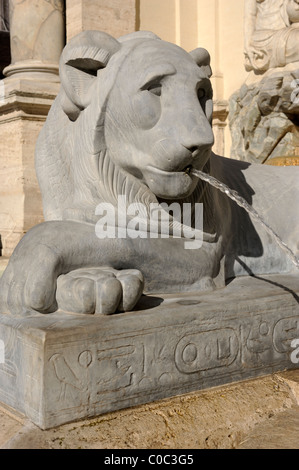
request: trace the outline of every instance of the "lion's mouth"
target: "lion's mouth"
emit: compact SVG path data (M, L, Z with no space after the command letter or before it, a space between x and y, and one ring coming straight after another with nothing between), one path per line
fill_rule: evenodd
M186 174L190 176L191 176L193 168L193 166L189 164L189 165L179 170L175 171L163 170L156 167L153 167L149 165L148 164L147 169L154 173L158 175L164 176L168 176L170 177L175 175L179 175Z
M183 172L184 172L189 175L190 175L193 168L192 165L188 165L184 170L183 168Z

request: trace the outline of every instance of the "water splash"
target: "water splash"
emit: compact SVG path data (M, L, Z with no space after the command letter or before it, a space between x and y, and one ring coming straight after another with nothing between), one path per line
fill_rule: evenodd
M215 178L199 170L192 169L190 173L208 183L225 194L235 202L241 207L256 220L260 223L268 234L273 237L275 241L282 250L288 256L295 266L299 269L299 260L293 252L264 220L254 208L250 205L247 202L243 197L241 197L237 191L233 190L226 185Z

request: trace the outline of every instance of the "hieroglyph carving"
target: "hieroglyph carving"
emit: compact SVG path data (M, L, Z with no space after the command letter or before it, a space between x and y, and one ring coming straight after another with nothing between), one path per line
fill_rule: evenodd
M108 404L112 397L121 400L144 393L150 393L168 385L175 389L185 383L197 382L215 376L227 375L240 371L242 367L256 369L256 373L264 367L265 361L271 366L289 357L292 351L292 342L299 337L299 326L298 315L286 317L279 320L268 313L264 317L257 315L245 322L237 321L238 325L233 328L226 326L220 328L194 327L192 332L182 333L179 325L160 329L153 328L147 333L140 331L118 334L113 340L90 344L90 350L80 350L80 343L76 347L76 354L72 345L64 342L63 349L64 353L56 352L50 356L49 362L52 366L50 373L52 392L57 394L57 409L68 409L71 397L78 404L91 406L97 404L101 406ZM59 389L55 389L59 382Z

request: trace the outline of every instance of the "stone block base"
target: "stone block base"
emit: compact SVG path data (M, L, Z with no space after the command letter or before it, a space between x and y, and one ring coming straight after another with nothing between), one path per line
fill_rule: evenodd
M223 289L207 293L195 293L159 296L143 296L134 312L108 316L84 316L58 312L47 315L38 314L25 317L0 314L0 343L2 350L0 357L0 400L24 414L40 427L45 429L78 419L95 416L103 413L189 392L298 367L293 339L299 339L299 276L294 274L255 278L251 277L238 278Z

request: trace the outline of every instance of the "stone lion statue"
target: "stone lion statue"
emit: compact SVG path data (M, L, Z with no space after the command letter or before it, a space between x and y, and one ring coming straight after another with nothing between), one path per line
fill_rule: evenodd
M51 109L36 146L36 169L43 199L45 222L29 230L16 248L0 281L0 311L20 314L33 312L50 313L60 309L76 313L103 314L132 310L143 293L200 291L224 287L228 280L238 275L281 273L291 272L295 267L262 227L225 195L193 175L192 169L202 170L237 191L260 213L289 247L298 254L299 212L299 168L280 168L258 165L227 159L213 154L211 71L208 52L201 48L188 53L176 45L163 41L150 32L135 32L117 40L102 32L86 31L72 39L64 49L60 62L61 89ZM153 203L203 204L202 246L197 249L185 249L183 237L97 237L95 228L99 218L97 208L101 202L116 206L120 194L129 204L135 203L147 208ZM193 212L190 218L190 227L194 226Z

